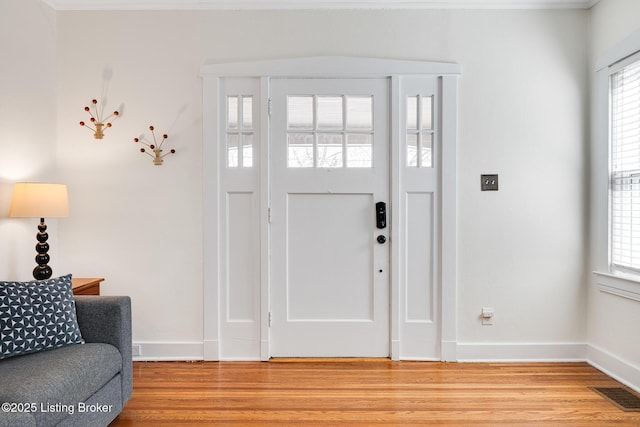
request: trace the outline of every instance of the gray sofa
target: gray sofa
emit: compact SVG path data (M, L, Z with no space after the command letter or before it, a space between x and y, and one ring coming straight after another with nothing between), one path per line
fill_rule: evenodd
M0 360L0 427L43 426L68 426L91 427L106 426L115 419L131 396L132 388L131 309L130 298L115 296L75 296L77 319L85 344L76 344Z

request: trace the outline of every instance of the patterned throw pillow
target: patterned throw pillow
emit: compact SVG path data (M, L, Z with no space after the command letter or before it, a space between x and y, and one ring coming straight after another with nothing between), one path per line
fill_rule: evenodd
M76 315L75 302L72 291L71 275L61 277L41 281L19 282L0 282L0 359L39 351L52 349L71 344L84 344L77 322Z

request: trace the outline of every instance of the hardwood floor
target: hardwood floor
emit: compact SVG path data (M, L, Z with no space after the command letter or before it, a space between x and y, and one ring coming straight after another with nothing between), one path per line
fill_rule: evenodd
M267 426L299 425L304 426L355 426L400 425L425 426L640 426L640 412L624 412L588 387L617 387L621 385L586 363L489 364L483 363L392 362L385 359L340 359L336 360L312 359L284 359L267 362L134 362L134 396L110 427L167 425L174 426L242 425Z

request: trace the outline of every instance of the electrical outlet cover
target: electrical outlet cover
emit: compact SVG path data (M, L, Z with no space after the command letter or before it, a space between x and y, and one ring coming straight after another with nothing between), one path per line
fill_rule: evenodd
M491 307L483 307L482 310L481 315L482 325L493 325L494 323L494 309Z

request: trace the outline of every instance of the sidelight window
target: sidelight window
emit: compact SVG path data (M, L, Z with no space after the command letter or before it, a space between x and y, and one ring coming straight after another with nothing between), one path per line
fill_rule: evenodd
M433 121L433 96L424 96L419 95L407 97L407 121L406 126L407 162L407 166L411 167L428 168L433 167L433 159L432 161L434 132Z
M254 138L253 119L253 96L227 96L227 115L226 128L227 150L227 166L231 168L249 168L253 166L253 142Z

